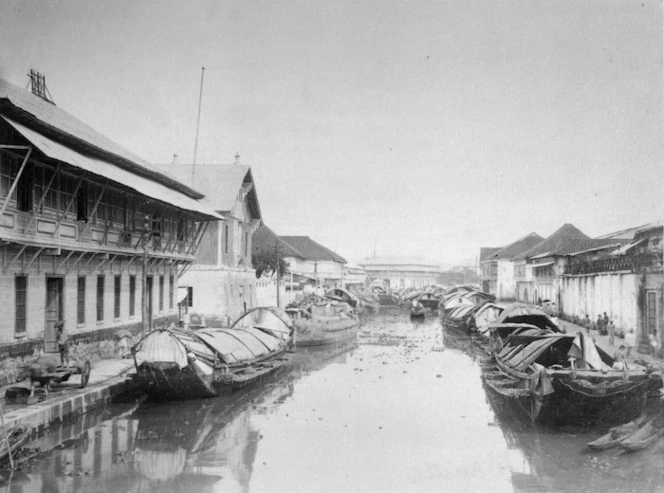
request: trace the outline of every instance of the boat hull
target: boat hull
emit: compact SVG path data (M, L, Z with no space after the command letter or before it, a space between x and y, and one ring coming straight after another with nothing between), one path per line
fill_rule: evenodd
M354 318L344 318L337 320L301 319L295 320L293 324L295 329L295 341L296 346L313 346L331 344L347 341L356 337L359 325L359 319Z
M189 365L184 368L180 368L173 364L153 363L144 363L139 366L136 373L133 377L140 389L144 392L153 400L183 400L215 397L228 394L240 389L259 383L263 379L275 373L284 368L288 359L283 355L263 361L259 364L253 363L242 368L216 369L210 374L201 371L193 365Z

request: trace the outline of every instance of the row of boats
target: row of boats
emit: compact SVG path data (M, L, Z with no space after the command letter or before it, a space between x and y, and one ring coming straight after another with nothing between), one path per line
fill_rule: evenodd
M158 400L178 400L219 396L250 385L282 369L288 362L292 349L301 346L315 346L344 342L356 337L359 325L359 317L356 310L361 304L347 292L340 293L333 290L324 296L310 295L283 310L275 307L260 307L249 310L241 316L228 328L184 328L172 326L151 331L132 348L136 371L132 376L141 391Z
M492 297L470 288L461 288L445 294L441 314L444 327L470 334L471 338L486 354L482 367L482 379L489 392L508 403L514 409L534 421L558 426L565 425L585 426L600 423L631 423L613 429L596 443L588 444L593 449L619 445L628 450L646 446L664 435L664 418L661 414L661 408L650 418L644 415L649 398L661 396L662 376L651 368L622 360L618 361L595 344L594 340L583 332L568 334L561 329L557 320L537 307L520 303L503 306L496 304Z

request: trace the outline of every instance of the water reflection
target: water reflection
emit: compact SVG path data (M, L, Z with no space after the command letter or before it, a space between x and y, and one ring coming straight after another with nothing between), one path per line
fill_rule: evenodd
M575 491L657 491L664 482L662 462L664 443L637 455L617 455L615 451L589 455L584 445L605 430L573 431L542 428L515 417L514 412L483 389L480 376L483 354L465 334L444 331L435 318L420 324L411 324L407 313L390 313L366 320L354 345L296 350L289 369L256 388L227 397L206 400L142 405L135 408L113 406L115 415L88 415L76 425L56 430L41 439L42 450L53 449L15 475L8 490L17 493L75 491L133 492L292 491L489 491L496 492Z

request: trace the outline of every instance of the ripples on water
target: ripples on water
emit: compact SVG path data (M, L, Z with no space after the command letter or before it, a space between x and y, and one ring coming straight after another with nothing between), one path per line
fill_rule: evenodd
M609 451L590 455L584 445L606 430L549 430L515 418L500 402L492 402L480 383L480 355L466 336L443 331L437 319L431 318L422 323L410 323L408 315L396 312L366 319L354 345L296 351L290 369L255 389L216 399L162 404L114 405L104 414L87 416L81 421L47 434L36 445L46 452L27 463L7 481L8 471L3 471L5 488L12 492L226 492L449 491L453 492L590 491L664 491L664 439L648 451L630 455Z

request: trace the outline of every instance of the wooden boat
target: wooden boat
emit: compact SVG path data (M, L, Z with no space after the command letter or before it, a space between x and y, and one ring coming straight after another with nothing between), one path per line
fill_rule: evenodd
M414 305L416 306L411 305L409 311L410 309L410 317L413 318L418 318L422 319L425 318L427 310L428 309L421 305Z
M609 449L618 446L620 442L627 439L639 430L641 426L646 423L646 416L640 416L640 417L625 424L614 427L606 434L595 440L587 444L588 448L595 451L600 451Z
M650 420L635 432L623 440L619 442L619 446L626 451L631 452L642 450L648 447L654 443L664 435L664 426L657 426L654 420Z
M7 446L7 438L9 441L9 448L13 454L25 444L29 436L29 430L26 426L20 425L9 429L6 436L2 432L2 439L0 439L0 463L2 463L9 458L9 454Z
M287 361L286 350L292 346L293 327L290 318L278 308L259 307L245 312L229 329L213 328L194 330L171 327L150 332L132 348L136 369L134 377L141 389L154 399L167 400L199 398L217 396L249 385L283 367Z
M359 318L353 314L348 315L335 315L326 317L322 316L311 318L300 317L293 320L293 324L295 329L295 346L315 346L320 345L333 344L350 340L356 337L359 325Z
M633 419L640 411L648 393L662 386L661 376L635 364L631 369L612 369L613 359L599 348L583 333L572 336L539 329L528 329L522 333L515 333L509 336L503 346L494 352L495 365L498 372L512 381L497 386L487 382L495 391L518 402L534 421L556 424L584 424L598 422L619 422Z

